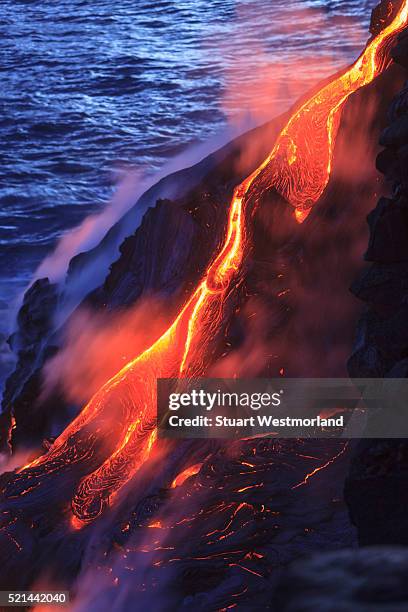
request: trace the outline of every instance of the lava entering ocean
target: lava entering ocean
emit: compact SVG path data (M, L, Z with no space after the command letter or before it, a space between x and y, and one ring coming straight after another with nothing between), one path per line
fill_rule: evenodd
M218 253L211 262L198 286L165 333L149 348L126 365L96 393L78 416L57 439L48 452L20 470L13 483L13 492L19 480L23 491L32 490L44 476L85 459L89 460L88 472L79 484L72 500L73 525L80 526L97 518L114 496L146 461L155 442L156 379L170 377L196 377L205 374L207 351L211 338L222 323L229 295L239 281L249 244L247 226L248 212L258 205L261 195L268 190L274 189L292 206L297 222L303 222L326 188L331 174L333 153L343 105L352 93L371 82L390 62L390 48L397 34L408 23L408 0L405 0L389 25L371 39L356 62L298 106L281 132L270 154L256 170L235 188L229 210L225 240ZM113 426L110 415L114 407L116 421Z

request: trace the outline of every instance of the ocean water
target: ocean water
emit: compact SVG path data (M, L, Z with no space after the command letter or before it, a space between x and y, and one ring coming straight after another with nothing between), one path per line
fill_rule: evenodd
M356 57L367 38L372 1L252 0L123 0L1 0L0 7L1 106L0 127L0 312L12 303L61 234L80 222L85 216L102 208L112 194L116 169L131 165L150 175L166 162L195 144L211 139L229 124L236 127L255 124L284 111L293 99L318 80Z

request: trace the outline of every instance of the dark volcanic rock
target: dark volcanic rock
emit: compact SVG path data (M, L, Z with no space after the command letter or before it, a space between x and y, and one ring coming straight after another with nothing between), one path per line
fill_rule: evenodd
M388 113L390 122L394 121L401 117L408 115L408 84L406 83L405 85L396 97L392 101Z
M368 221L370 228L370 237L369 246L365 256L366 261L382 263L400 263L408 260L408 208L400 205L398 200L391 207L389 199L381 198L376 208L368 217Z
M402 116L396 120L387 128L382 132L380 139L380 145L387 147L393 147L397 148L401 146L401 145L405 145L408 139L408 117Z
M364 440L359 444L352 462L345 488L345 500L349 507L351 519L358 529L359 541L361 545L408 545L408 523L405 510L408 503L407 481L408 477L408 446L405 440L398 440Z
M406 31L403 31L399 36L397 45L393 48L392 52L392 56L395 61L406 68L408 68L408 35Z
M196 277L198 271L203 269L203 255L207 248L209 253L214 245L214 238L218 239L218 231L209 232L207 227L195 219L186 207L167 200L159 200L155 208L148 211L145 215L139 230L134 235L127 238L120 247L121 258L112 265L110 271L103 285L89 296L87 301L94 306L108 305L109 309L132 305L142 296L160 293L162 297L177 294L185 285L187 281ZM211 213L206 215L209 227L223 227L226 218L222 210L214 205ZM198 200L197 205L203 209L210 204ZM197 247L202 244L202 249Z
M404 262L396 264L380 264L374 265L365 270L359 279L354 282L351 288L352 292L360 299L366 302L377 306L377 310L381 312L381 307L388 307L393 308L402 302L404 297L408 291L408 262Z
M25 394L26 386L42 362L41 356L54 325L54 317L59 299L57 287L50 283L48 279L40 279L35 282L26 293L23 304L18 314L18 331L12 335L9 341L18 356L15 370L6 383L3 399L2 408L3 427L0 431L0 450L7 450L9 424L12 416L16 417L15 403L20 393ZM35 429L35 421L32 425ZM51 346L48 351L52 351Z
M77 585L77 597L85 610L96 609L105 612L116 607L120 610L132 609L134 598L149 609L205 612L225 609L234 601L241 610L276 610L271 604L271 592L283 569L301 554L317 550L326 551L353 545L354 535L346 517L344 505L338 495L341 476L347 463L346 453L305 483L305 475L344 449L347 443L333 439L329 445L320 440L241 440L218 447L203 446L194 441L180 441L160 468L131 483L120 507L113 508L102 529L93 526L94 540L82 562L82 578ZM175 467L183 457L192 463L198 460L201 451L201 461L208 454L199 472L179 487L169 489L168 484L176 473ZM113 590L111 581L102 581L105 574L117 577L122 588ZM61 554L54 564L66 563Z
M375 36L388 25L389 25L397 13L402 3L402 0L382 0L373 10L371 15L370 28L370 32Z
M52 326L52 320L57 304L58 295L55 285L52 285L47 278L37 280L28 290L25 295L23 304L18 314L18 332L12 336L10 340L11 344L19 350L30 347L34 347L43 341L44 337Z
M150 210L145 214L139 231L125 240L120 247L121 258L114 263L102 287L89 298L92 303L109 304L109 308L121 307L130 305L143 295L160 291L170 296L179 289L192 271L185 268L186 264L195 260L197 267L199 258L194 247L199 239L199 227L185 210L168 200L159 200L155 208Z
M406 578L408 570L408 549L402 548L377 548L347 550L318 555L306 560L295 561L278 586L273 608L280 612L367 612L371 611L396 612L403 612L408 609L408 584Z
M374 263L352 287L352 291L367 304L359 323L354 351L349 361L349 373L355 377L371 376L376 377L406 378L408 374L408 339L407 328L408 306L408 163L408 89L406 85L392 103L389 114L391 124L381 134L380 143L387 147L378 157L377 166L392 184L392 198L380 198L375 210L368 216L370 238L366 259ZM360 544L408 544L408 519L404 510L408 503L408 442L404 440L364 440L357 446L345 486L345 497L350 510L351 518L358 529ZM403 65L408 66L407 32L403 31L393 54L395 59Z

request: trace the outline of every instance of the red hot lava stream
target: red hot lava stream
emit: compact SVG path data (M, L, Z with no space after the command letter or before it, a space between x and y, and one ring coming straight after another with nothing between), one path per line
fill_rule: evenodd
M171 377L197 377L205 373L205 358L208 341L222 321L226 299L242 266L246 250L245 206L253 196L256 202L264 191L273 188L293 206L296 219L301 223L325 190L330 177L334 147L343 105L352 93L369 83L387 67L391 61L389 51L395 36L408 22L408 0L405 0L392 22L370 41L356 62L297 108L281 132L271 153L254 172L236 187L230 204L226 236L220 250L208 267L200 283L167 331L149 348L131 361L102 387L91 399L78 416L55 441L49 452L21 469L18 478L31 480L92 455L96 441L112 436L109 417L114 409L120 428L116 445L97 468L81 480L72 501L73 525L80 526L96 518L119 490L135 473L148 458L156 437L155 421L156 407L156 379Z

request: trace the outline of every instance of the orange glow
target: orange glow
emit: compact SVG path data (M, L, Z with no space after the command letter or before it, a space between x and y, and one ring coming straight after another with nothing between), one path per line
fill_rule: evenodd
M162 529L163 527L161 521L154 521L156 522L152 522L147 525L148 528L157 528Z
M85 524L76 517L74 513L71 517L70 523L71 527L74 531L78 531L83 528Z
M310 213L312 209L311 208L305 209L295 208L294 212L296 221L300 224L304 222Z
M14 416L12 414L10 421L10 426L8 431L7 442L11 448L12 434L12 433L16 426L16 421Z
M308 483L309 479L313 477L317 473L325 469L334 463L339 457L343 455L348 447L348 441L342 448L335 456L331 458L322 465L317 467L305 476L304 480L293 486L292 489L296 489Z
M207 349L210 341L222 322L227 297L242 268L246 252L247 235L246 228L247 203L257 203L264 191L273 188L293 207L297 222L303 222L325 189L330 177L334 147L342 109L348 97L359 88L369 83L390 63L389 52L392 41L408 20L408 0L406 0L391 24L370 41L356 62L299 106L279 135L271 153L255 171L235 188L229 210L226 235L219 251L209 265L197 287L165 333L103 385L55 442L49 452L21 470L18 477L30 481L74 463L82 462L98 453L98 467L81 480L72 500L75 525L94 520L148 459L156 438L156 379L170 377L197 377L205 374ZM239 492L263 485L258 484L242 488Z
M271 153L258 170L259 178L254 188L258 194L269 188L274 188L298 211L309 210L318 201L327 185L331 172L334 147L341 114L344 104L351 94L369 83L385 69L391 61L389 51L396 34L408 23L408 2L405 1L393 21L371 40L355 63L335 79L323 87L313 96L301 105L282 130ZM297 218L301 223L305 218L299 212Z
M186 480L192 476L197 474L200 470L203 464L202 462L193 465L189 467L177 475L171 484L171 488L175 488L182 485Z

